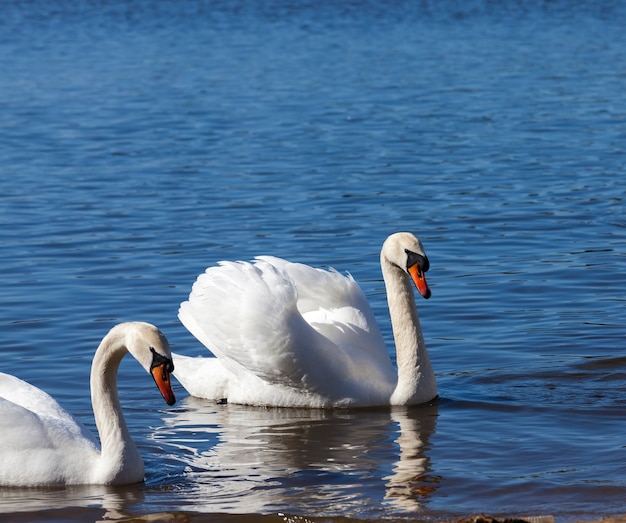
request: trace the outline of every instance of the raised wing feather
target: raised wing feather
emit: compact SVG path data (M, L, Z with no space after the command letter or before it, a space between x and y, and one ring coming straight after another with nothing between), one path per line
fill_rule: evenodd
M314 370L317 366L310 359L321 361L325 352L334 350L330 343L307 324L296 307L296 289L293 282L283 273L268 263L223 262L217 267L211 267L195 281L188 301L180 305L179 317L184 325L221 360L224 366L236 374L250 372L268 382L301 387L307 383L315 382L309 375L311 365Z
M340 395L370 370L373 380L382 375L388 380L393 370L371 310L355 280L338 273L313 269L266 256L253 262L222 262L216 267L210 267L196 280L188 300L181 305L178 316L188 330L215 354L234 375L249 372L267 382L290 386L321 394ZM373 361L370 352L378 355Z
M325 270L298 263L293 263L273 256L261 256L256 259L265 261L285 272L294 283L297 290L297 308L314 328L347 351L359 351L378 361L377 365L389 365L389 356L381 333L370 305L361 288L351 275L346 276L333 269Z
M299 263L294 263L274 256L258 256L256 260L267 263L288 275L295 285L297 292L298 309L303 313L309 312L321 308L330 309L344 307L350 307L364 311L371 311L369 304L361 289L351 275L346 276L333 269L326 270ZM372 314L368 320L373 320Z

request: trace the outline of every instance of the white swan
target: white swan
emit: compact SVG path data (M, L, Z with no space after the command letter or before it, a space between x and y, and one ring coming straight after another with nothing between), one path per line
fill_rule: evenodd
M117 485L141 482L144 478L144 466L141 456L128 431L118 398L117 385L117 371L123 356L129 351L153 377L166 402L172 406L176 401L171 387L170 374L173 369L169 344L164 335L153 325L140 322L127 322L113 327L101 342L93 358L90 383L95 422L100 436L101 451L96 441L86 428L45 392L11 375L0 373L0 486L33 486L67 484L104 484Z
M431 400L437 396L436 380L425 346L410 281L412 279L423 298L430 298L430 292L424 274L430 266L420 241L412 233L397 233L389 236L383 245L380 257L396 348L397 371L392 362L365 295L352 277L271 257L258 257L255 262L222 262L199 276L187 301L181 304L178 316L186 328L218 358L196 358L174 354L175 376L192 396L255 405L294 407L355 407L420 404Z

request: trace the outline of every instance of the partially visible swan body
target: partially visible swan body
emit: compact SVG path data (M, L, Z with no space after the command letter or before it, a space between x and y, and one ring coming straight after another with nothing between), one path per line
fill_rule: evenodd
M123 357L128 351L151 374L167 404L174 405L175 399L170 380L173 364L167 339L154 325L140 322L127 322L113 327L101 342L93 358L90 382L92 403L96 425L99 432L101 447L87 429L45 392L11 375L0 373L0 486L29 486L95 484L120 485L141 482L144 478L144 465L138 449L132 440L121 409L117 389L117 371Z
M259 257L253 262L221 262L198 277L188 298L179 308L179 318L185 327L217 357L213 358L197 358L174 354L175 376L190 394L202 398L264 406L331 408L422 404L437 396L436 380L425 346L414 298L411 279L424 299L431 296L425 277L429 263L419 239L410 233L394 233L384 242L380 257L396 348L396 370L389 355L370 306L362 290L352 277L268 256Z

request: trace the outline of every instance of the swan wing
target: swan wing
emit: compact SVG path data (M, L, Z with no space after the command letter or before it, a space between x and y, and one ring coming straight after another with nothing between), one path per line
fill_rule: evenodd
M180 305L179 317L188 330L216 355L228 370L239 376L244 372L250 373L267 382L295 386L302 385L307 366L305 361L320 355L331 344L306 323L296 307L296 289L292 281L284 274L268 263L220 262L219 266L208 268L195 282L188 300Z
M367 312L371 312L369 305L360 287L351 275L344 275L332 268L327 270L313 267L300 263L296 263L272 256L260 256L255 259L260 262L269 264L289 276L297 290L298 309L303 313L314 311L320 308L328 309L349 307ZM366 319L373 320L373 316Z
M296 286L297 294L297 307L307 321L318 331L338 345L353 353L361 352L360 359L369 358L372 366L385 367L392 373L390 358L377 322L369 302L360 286L350 274L344 275L332 268L326 270L269 256L262 256L257 258L278 268L289 276ZM356 353L353 357L360 357Z
M333 271L306 271L303 266L294 271L286 270L282 260L267 257L253 262L222 262L217 266L208 268L195 282L188 300L180 305L179 318L188 330L220 359L224 367L240 382L251 375L263 382L248 381L247 386L261 390L268 384L295 389L304 393L314 393L327 397L331 402L349 396L362 396L363 381L383 383L377 388L385 388L396 378L377 327L368 305L364 312L355 306L362 300L362 293L354 281ZM372 331L381 340L379 344L368 341ZM323 305L315 307L314 299L317 294L323 301ZM367 350L378 353L378 359L373 361ZM348 288L353 296L341 297ZM336 293L336 299L328 298L328 292ZM305 296L303 307L299 296Z

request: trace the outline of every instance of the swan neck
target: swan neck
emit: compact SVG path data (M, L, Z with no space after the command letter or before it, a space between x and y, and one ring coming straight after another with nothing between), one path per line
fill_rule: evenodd
M436 395L436 388L434 374L425 345L418 314L412 284L406 272L381 256L381 264L387 295L388 304L396 352L396 361L398 369L398 381L394 392L391 398L391 404L398 405L418 404L428 401Z
M111 331L102 341L96 352L92 363L90 383L92 404L96 426L100 437L101 449L101 456L99 465L95 473L98 475L97 482L106 483L115 483L128 480L125 476L132 470L136 471L140 468L141 478L134 480L139 481L143 478L143 463L140 454L129 433L119 400L117 386L117 374L121 360L128 351L123 336Z

